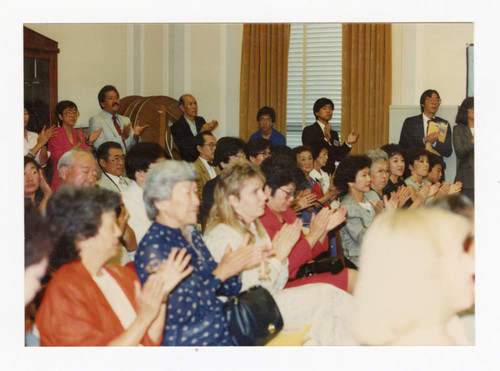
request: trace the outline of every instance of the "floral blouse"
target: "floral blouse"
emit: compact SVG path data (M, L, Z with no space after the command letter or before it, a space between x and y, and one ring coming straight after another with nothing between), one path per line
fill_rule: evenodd
M147 272L148 268L157 264L167 258L173 247L186 248L191 257L190 265L194 268L193 272L180 283L168 297L167 315L162 345L192 346L221 345L231 345L228 328L223 313L223 302L217 298L217 295L232 295L238 293L242 284L238 276L233 276L223 283L211 273L217 265L204 243L198 230L193 226L186 227L186 232L193 243L189 243L183 235L181 229L174 229L154 221L138 246L135 258L135 265L138 276L143 285L149 275Z

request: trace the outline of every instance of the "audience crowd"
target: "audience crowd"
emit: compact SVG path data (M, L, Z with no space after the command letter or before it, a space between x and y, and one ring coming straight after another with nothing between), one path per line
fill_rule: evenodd
M141 141L140 136L149 125L132 124L127 117L118 115L120 100L117 88L106 84L97 95L101 112L91 118L89 134L74 128L80 113L75 103L63 100L56 105L57 124L44 126L39 134L29 130L29 106L24 108L25 292L26 345L58 346L143 345L211 346L232 345L231 334L222 309L227 298L259 285L268 290L280 310L286 329L306 328L301 345L459 345L474 344L474 239L474 99L466 98L458 110L455 127L436 115L441 101L438 91L426 90L420 98L421 114L404 120L400 142L370 149L361 155L349 155L360 135L353 130L343 142L331 125L335 104L328 98L319 98L312 107L316 122L304 128L301 147L288 148L284 135L272 127L277 118L274 109L265 105L257 112L258 131L245 143L240 137L215 138L216 119L208 122L198 114L198 101L190 94L181 95L178 103L183 114L170 128L181 160L172 160L161 144ZM298 273L311 262L334 261L342 266L334 272L326 269L305 277ZM453 147L458 160L455 180L445 180L443 156L450 156Z

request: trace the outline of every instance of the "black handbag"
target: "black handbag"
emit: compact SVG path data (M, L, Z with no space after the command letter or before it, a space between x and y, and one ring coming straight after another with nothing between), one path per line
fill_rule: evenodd
M326 257L317 260L313 260L304 264L300 266L297 272L296 276L297 280L299 278L310 276L321 273L328 272L333 274L337 274L344 269L344 265L341 259L337 257Z
M231 296L224 304L223 310L230 334L233 345L240 346L256 346L264 345L277 335L283 327L283 319L275 301L269 292L264 288L260 286L254 286L236 296Z

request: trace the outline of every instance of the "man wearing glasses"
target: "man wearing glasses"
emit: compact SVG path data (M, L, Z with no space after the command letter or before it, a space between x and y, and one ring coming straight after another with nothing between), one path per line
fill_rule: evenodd
M217 141L214 135L209 131L202 131L195 136L194 141L195 139L196 148L199 154L198 158L195 160L193 164L196 170L197 174L195 181L197 185L199 199L201 200L204 185L210 180L215 178L221 172L219 168L213 166L214 155L217 144Z
M405 119L401 132L399 144L403 147L407 148L414 147L420 147L425 149L440 156L448 157L452 154L451 133L451 128L448 122L442 118L435 116L441 103L440 95L436 90L428 89L422 93L420 100L421 110L422 114Z
M286 145L286 141L284 136L278 131L273 128L274 123L276 114L273 108L266 106L260 108L257 114L257 121L259 126L259 130L250 136L249 141L256 139L261 138L269 140L273 146L277 146Z
M96 154L97 160L102 170L102 177L96 182L99 187L111 190L115 192L122 193L132 181L128 178L124 177L125 157L121 145L111 140L100 145Z

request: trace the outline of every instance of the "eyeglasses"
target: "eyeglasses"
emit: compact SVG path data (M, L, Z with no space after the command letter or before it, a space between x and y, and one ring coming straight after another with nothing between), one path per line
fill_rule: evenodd
M211 148L216 148L217 144L218 143L211 142L203 144Z
M439 99L431 98L427 98L429 97L425 98L425 100L431 103L436 103L441 104L442 100L438 98Z
M246 158L245 154L237 153L239 154L229 156L230 159L234 159L235 158L239 160L240 159L246 159Z
M390 171L388 170L380 170L372 172L373 174L380 175L389 175L390 173Z
M125 160L125 156L123 155L121 156L117 156L113 157L110 159L112 163L120 162L124 162Z
M293 198L295 194L295 190L291 191L288 191L280 187L280 188L277 189L280 190L286 194L287 198L291 198L291 197Z
M265 118L266 117L261 117L259 120L259 122L272 122L272 118L269 117Z
M272 152L270 151L261 151L263 152L258 152L257 155L262 155L267 158L268 157L272 155Z
M79 116L79 111L77 110L66 110L68 111L63 111L63 113L62 114L66 116L71 116L71 115L75 116Z

